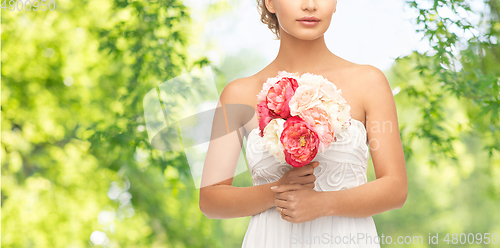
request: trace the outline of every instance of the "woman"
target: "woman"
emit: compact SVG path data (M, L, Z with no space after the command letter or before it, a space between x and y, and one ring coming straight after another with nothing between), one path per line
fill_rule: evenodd
M395 102L387 79L379 69L369 65L359 65L345 60L330 52L325 43L324 34L328 29L337 5L337 0L257 0L262 19L280 40L280 48L276 59L257 74L230 82L220 95L220 105L226 110L217 112L214 119L212 138L216 129L222 127L227 134L211 141L205 163L200 192L200 208L207 217L220 219L252 216L243 241L243 247L381 247L372 216L389 210L401 208L407 197L407 183L405 162L399 131ZM301 75L306 72L321 75L336 85L351 108L351 124L346 139L332 143L323 154L318 154L313 162L298 169L286 164L278 164L271 155L262 152L261 138L258 134L258 118L256 113L248 122L244 111L228 111L238 106L249 105L255 110L258 103L257 96L267 78L274 77L282 70ZM242 143L242 136L246 136L248 142L246 152L254 187L233 187L232 182ZM366 174L369 152L372 156L376 180L367 183Z

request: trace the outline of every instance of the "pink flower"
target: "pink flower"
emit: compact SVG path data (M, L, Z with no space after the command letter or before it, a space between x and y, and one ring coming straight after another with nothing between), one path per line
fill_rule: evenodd
M319 146L319 153L323 152L330 144L333 140L334 130L330 116L327 110L322 107L319 106L307 109L298 115L306 122L313 127L318 135L320 141Z
M316 106L321 104L321 98L323 95L319 88L315 86L305 84L299 86L295 93L290 102L290 110L292 116L296 116L305 110Z
M267 95L269 91L269 89L273 86L283 78L291 78L295 80L299 80L299 76L298 73L289 73L285 71L279 71L277 77L269 78L266 81L263 85L262 89L258 95L257 95L259 103L260 102L264 101L267 99Z
M261 101L257 106L257 110L259 123L260 135L262 138L264 135L264 130L271 120L274 119L271 115L270 111L267 107L267 101Z
M284 145L284 153L286 162L294 167L301 167L312 161L318 152L319 140L318 134L314 131L313 127L306 122L301 117L294 116L287 119L287 120L284 124L284 128L280 138L281 143Z
M267 106L270 111L271 116L275 118L287 118L290 116L290 112L289 103L292 98L293 97L298 86L297 80L293 78L287 77L282 78L271 87L269 89L266 100L267 100Z

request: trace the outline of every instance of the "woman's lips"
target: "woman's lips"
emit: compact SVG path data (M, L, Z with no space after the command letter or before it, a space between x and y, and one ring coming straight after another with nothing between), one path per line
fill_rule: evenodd
M314 26L318 24L320 22L318 21L312 21L302 20L297 21L303 25L308 26Z

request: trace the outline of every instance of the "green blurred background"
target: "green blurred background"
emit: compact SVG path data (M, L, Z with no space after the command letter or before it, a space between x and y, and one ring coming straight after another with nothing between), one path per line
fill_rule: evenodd
M209 65L215 71L218 93L233 78L250 76L270 62L256 48L246 48L233 55L215 56L205 52L220 48L220 44L209 42L204 34L207 23L217 24L218 18L235 12L241 1L219 0L205 1L202 11L191 8L201 2L173 0L56 0L55 11L9 11L9 1L1 14L1 246L7 247L240 247L250 217L223 220L207 219L198 208L198 190L194 187L185 153L154 150L149 143L145 125L142 101L146 93L161 83L180 74ZM409 196L403 208L373 216L380 236L424 236L424 243L405 246L420 247L439 247L428 243L428 234L440 233L440 248L446 233L500 233L500 45L500 0L482 0L483 13L470 9L470 1L458 0L406 1L405 7L412 11L411 22L429 48L395 58L385 72L395 96L409 180ZM247 171L235 177L234 186L252 186L251 174ZM494 247L494 245L467 244L468 247ZM370 160L369 181L375 178ZM359 5L362 1L351 3L339 0L343 4ZM472 12L480 18L471 23Z

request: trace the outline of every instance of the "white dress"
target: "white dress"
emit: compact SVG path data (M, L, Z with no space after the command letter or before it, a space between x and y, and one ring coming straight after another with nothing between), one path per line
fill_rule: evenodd
M292 223L281 218L280 214L276 210L276 206L252 216L242 244L242 248L327 247L380 247L376 228L372 217L359 218L335 216L324 216L308 222L300 223ZM337 191L352 188L367 183L367 164L369 153L366 129L361 121L352 119L351 125L343 136L327 148L324 153L318 154L313 161L319 161L319 166L314 169L314 174L316 178L314 190L319 191ZM263 150L262 139L259 135L259 129L255 128L248 134L246 153L248 164L253 180L253 185L260 185L269 183L279 180L284 173L293 167L286 163L280 165L270 153Z

